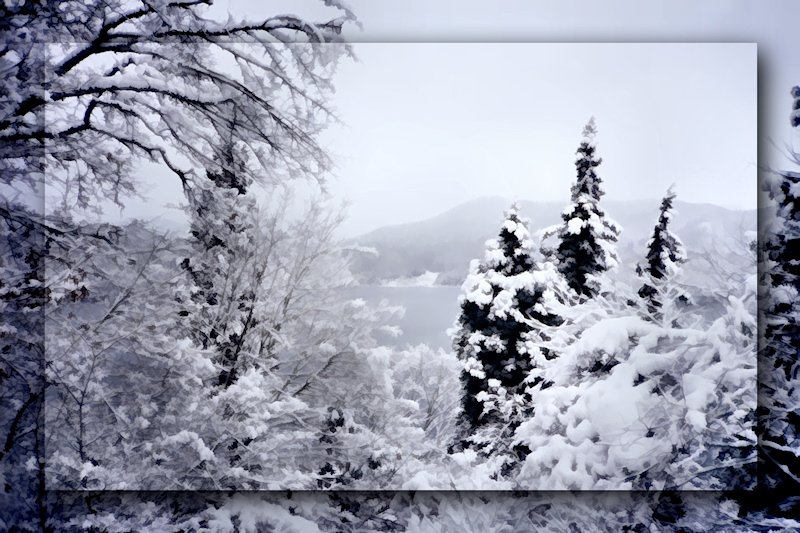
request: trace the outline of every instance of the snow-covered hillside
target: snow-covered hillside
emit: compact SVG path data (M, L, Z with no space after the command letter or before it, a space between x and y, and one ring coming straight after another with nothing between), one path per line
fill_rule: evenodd
M501 221L503 211L512 201L498 196L473 200L430 219L417 222L381 228L354 239L359 245L373 247L379 251L378 257L365 255L355 258L353 269L364 284L385 284L393 281L418 277L427 272L438 272L437 285L460 285L467 274L470 260L481 255L486 240L494 237ZM672 229L682 240L687 250L689 262L685 268L689 282L706 286L708 265L706 259L717 259L732 267L747 268L744 255L757 230L756 210L735 210L710 204L689 203L678 200ZM604 199L603 204L607 214L622 226L618 249L622 263L619 275L630 275L636 262L644 258L646 242L658 217L659 199L625 202ZM531 232L535 234L545 228L559 223L563 203L524 201L519 203L521 215L529 219Z

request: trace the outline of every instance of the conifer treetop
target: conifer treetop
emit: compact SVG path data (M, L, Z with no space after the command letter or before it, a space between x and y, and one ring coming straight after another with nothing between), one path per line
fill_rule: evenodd
M591 297L595 295L599 289L596 282L597 275L617 265L618 261L614 244L617 240L621 229L614 221L606 217L598 202L604 193L600 186L602 181L594 169L602 163L602 159L597 156L594 139L597 129L593 116L584 128L584 137L577 150L578 157L575 162L576 170L576 180L571 189L571 202L562 212L563 223L558 232L560 242L557 249L558 269L572 288L579 294Z
M597 144L595 139L597 132L595 119L593 115L583 129L583 138L576 152L578 156L575 162L577 174L577 179L571 190L571 201L575 203L589 201L598 202L605 192L600 188L602 180L595 170L602 162L602 158L596 157Z
M519 216L519 202L514 202L504 213L505 218L498 238L488 242L485 258L486 265L505 275L515 275L535 269L535 265L531 257L534 246L525 220Z
M674 190L676 184L671 184L661 204L659 217L648 242L644 265L637 264L637 273L644 281L638 292L644 303L645 309L644 317L649 320L671 324L675 327L676 303L691 301L676 282L679 271L679 265L686 261L686 254L681 240L669 230L669 223L672 218L672 208L676 194Z
M595 119L596 117L592 116L584 127L583 132L584 141L593 145L597 130Z
M659 219L648 242L648 250L647 259L648 263L647 272L655 278L660 279L667 275L668 263L677 264L685 262L686 258L682 243L678 237L669 231L668 226L672 218L673 203L676 197L674 182L669 188L661 203Z

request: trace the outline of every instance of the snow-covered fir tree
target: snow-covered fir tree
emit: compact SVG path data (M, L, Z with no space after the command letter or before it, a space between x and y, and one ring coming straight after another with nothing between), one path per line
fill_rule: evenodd
M571 202L562 213L563 223L557 233L559 240L556 252L558 270L565 278L570 287L581 296L594 297L600 290L596 275L606 271L617 265L618 261L615 246L620 230L616 223L605 215L598 202L604 193L601 187L602 181L596 170L603 160L597 156L597 145L595 139L597 130L593 116L583 129L583 138L577 151L578 157L576 161L577 180L571 189Z
M245 347L244 339L257 320L254 314L255 288L243 264L253 253L248 234L252 234L252 221L248 215L255 207L255 201L246 194L251 181L242 170L241 157L231 141L217 155L215 169L207 171L205 176L194 179L185 188L190 210L190 228L193 253L180 264L190 277L190 285L184 298L187 308L182 312L191 326L191 336L200 347L214 351L220 368L217 384L228 387L236 379L238 358Z
M800 263L797 259L800 253L800 172L786 171L769 174L765 184L772 203L763 238L763 269L766 279L762 281L761 311L763 318L763 347L761 354L759 437L761 487L772 489L771 498L777 501L797 493L800 483L800 464L797 460L800 450L800 366L797 349L800 345L800 322L796 305L800 292ZM793 127L798 125L797 112L793 111L791 116ZM800 97L800 88L795 87L791 94L796 98ZM800 155L793 153L794 162L800 166ZM784 505L783 513L789 508L798 509L795 504L788 507Z
M463 363L461 379L463 385L462 412L460 416L461 436L453 449L475 448L489 454L506 445L518 423L534 409L528 389L541 383L541 378L531 371L549 357L556 356L546 346L550 339L547 330L560 324L562 320L554 310L559 304L555 290L558 274L549 262L540 268L534 257L534 246L525 223L518 213L518 207L515 203L505 214L505 219L498 238L488 241L484 261L473 260L470 273L462 287L463 294L460 298L461 313L451 332L454 349ZM521 458L527 451L520 448L515 451Z
M688 295L674 284L681 264L687 260L682 242L668 227L673 215L673 203L676 196L673 183L662 200L658 221L648 242L644 265L637 265L637 273L644 281L637 294L642 301L644 318L660 324L665 320L671 325L676 313L670 312L678 305L688 303Z

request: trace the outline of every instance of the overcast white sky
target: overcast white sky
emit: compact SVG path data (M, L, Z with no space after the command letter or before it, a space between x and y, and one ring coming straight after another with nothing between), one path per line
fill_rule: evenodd
M354 45L360 61L343 65L337 76L337 94L333 102L346 126L331 128L322 140L339 155L340 166L330 188L333 193L352 200L347 235L385 225L427 218L474 198L493 195L530 200L567 202L575 175L574 159L584 125L592 115L597 119L599 152L604 161L600 168L608 198L627 200L661 197L674 181L681 199L744 208L755 208L757 146L756 109L756 46L752 44L664 44L386 43Z
M765 141L768 137L781 144L794 136L788 125L789 89L800 81L800 39L793 25L800 17L800 6L790 1L725 0L656 2L578 0L571 2L503 0L493 3L477 2L349 0L364 28L346 30L360 61L343 63L336 77L336 106L347 128L328 130L323 139L341 158L330 190L351 200L350 219L343 230L349 236L383 225L428 217L474 197L492 194L535 200L566 200L574 171L574 155L583 125L592 114L597 118L601 169L608 200L660 197L669 184L676 181L679 199L753 208L756 195L756 52L760 98L761 156L773 152ZM251 18L294 12L311 20L326 20L338 14L317 0L219 0L213 9ZM606 43L598 45L560 43Z

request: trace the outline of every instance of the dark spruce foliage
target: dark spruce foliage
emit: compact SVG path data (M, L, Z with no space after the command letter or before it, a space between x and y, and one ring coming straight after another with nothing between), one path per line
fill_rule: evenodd
M648 244L644 265L637 265L637 274L645 280L637 293L643 302L646 310L646 318L657 321L662 318L661 310L664 304L666 284L671 276L675 266L685 262L685 254L682 243L675 235L671 233L668 226L672 217L673 202L677 195L671 186L661 204L659 218Z
M583 130L583 139L577 151L578 157L575 163L577 175L576 183L571 187L571 203L562 214L563 225L558 232L560 241L556 251L559 270L573 290L581 296L592 297L598 293L598 287L591 277L609 269L615 259L601 241L616 242L620 231L613 221L606 219L605 214L598 204L604 192L601 188L602 181L596 170L603 160L597 156L595 143L596 127L593 116ZM577 228L576 218L580 223L580 229Z
M535 307L543 301L544 286L531 282L509 291L513 283L504 283L510 278L532 272L538 269L532 254L528 232L513 206L506 214L506 220L497 240L490 242L486 260L472 273L479 281L475 289L488 287L489 294L484 290L484 298L477 301L468 294L463 299L454 337L454 350L464 362L474 359L472 367L467 364L461 376L463 387L461 423L469 435L476 429L497 421L497 413L486 412L485 404L478 394L490 390L489 380L497 380L510 394L519 394L528 399L525 381L534 365L526 342L536 337L538 323L553 327L563 320L555 314L539 312ZM511 308L519 312L498 312L494 305L500 292L512 292ZM495 255L491 253L502 252L499 257ZM464 441L462 447L470 446Z

